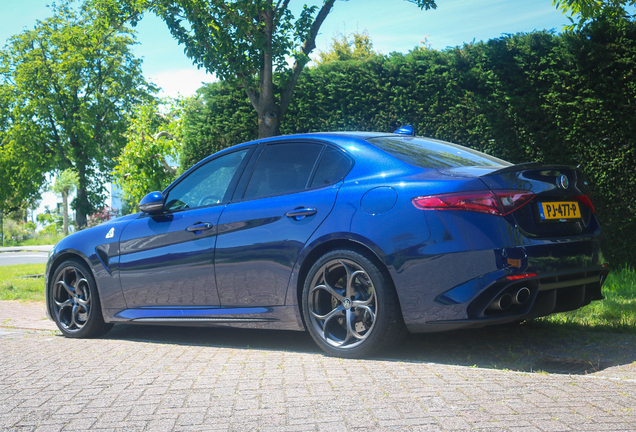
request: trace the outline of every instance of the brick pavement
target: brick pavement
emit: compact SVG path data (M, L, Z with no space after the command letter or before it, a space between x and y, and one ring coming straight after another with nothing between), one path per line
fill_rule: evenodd
M34 302L26 303L15 301L0 301L0 326L13 328L37 330L57 330L56 325L46 317L46 312L44 303L40 302Z
M410 360L402 354L391 360L351 360L328 357L316 352L303 334L280 332L234 331L231 337L247 339L229 344L219 337L227 330L165 330L172 338L163 338L161 328L135 331L129 325L114 329L108 340L67 340L55 332L0 328L0 431L77 431L81 430L198 431L260 430L265 431L447 430L582 431L636 431L636 364L626 363L589 375L567 375L515 372ZM243 342L252 343L271 334L277 339L290 339L286 350L278 350L275 342L264 342L265 347L249 348ZM187 338L190 333L206 334L202 344ZM142 335L134 341L125 336Z

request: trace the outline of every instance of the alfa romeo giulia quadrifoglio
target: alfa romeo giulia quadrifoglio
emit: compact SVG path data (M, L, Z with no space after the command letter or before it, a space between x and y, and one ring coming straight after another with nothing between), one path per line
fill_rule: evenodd
M139 201L139 211L65 237L51 251L46 270L47 312L66 337L98 337L117 323L233 327L308 331L319 346L329 354L346 357L363 357L396 344L406 332L434 332L517 322L558 312L574 310L602 298L601 287L608 271L600 250L601 232L583 173L569 166L528 163L515 165L460 145L412 135L407 127L392 133L341 132L303 134L263 139L231 147L203 159L161 192L152 192Z

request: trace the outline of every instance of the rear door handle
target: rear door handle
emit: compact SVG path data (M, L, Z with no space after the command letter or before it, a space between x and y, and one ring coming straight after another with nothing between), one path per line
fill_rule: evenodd
M289 218L293 218L296 220L301 220L307 216L311 216L317 213L317 209L314 208L300 207L286 213L284 214Z
M207 230L212 228L213 224L205 222L199 222L186 228L186 231L190 232L194 232Z

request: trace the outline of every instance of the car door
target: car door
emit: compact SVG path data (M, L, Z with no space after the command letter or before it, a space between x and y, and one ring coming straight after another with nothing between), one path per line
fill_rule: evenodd
M158 215L143 214L136 220L125 227L120 240L120 280L128 308L150 306L171 306L175 307L196 306L219 306L219 300L215 280L213 256L219 216L227 203L253 148L244 148L208 161L185 175L165 193L164 212Z
M220 218L215 256L215 269L221 306L275 306L284 304L286 290L293 266L301 250L312 234L332 211L341 181L352 165L352 160L339 149L312 142L270 143L262 151L253 169L247 168L235 195L235 200L227 206Z

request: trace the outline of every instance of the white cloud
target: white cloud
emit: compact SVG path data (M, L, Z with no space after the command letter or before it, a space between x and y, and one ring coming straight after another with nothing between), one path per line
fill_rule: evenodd
M159 95L161 97L169 96L170 97L176 97L180 95L185 97L193 95L196 91L199 88L205 83L216 81L215 76L209 74L202 69L197 69L193 66L192 68L184 69L165 70L149 77L150 81L161 88Z

